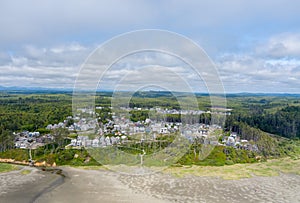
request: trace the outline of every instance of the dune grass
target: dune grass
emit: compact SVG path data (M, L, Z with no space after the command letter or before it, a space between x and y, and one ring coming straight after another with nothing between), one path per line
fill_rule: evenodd
M3 173L15 170L19 170L20 168L20 167L15 165L3 163L0 163L0 173Z
M282 173L290 173L300 175L300 159L282 158L280 159L272 159L265 162L255 163L238 164L221 166L210 166L184 165L180 165L172 166L168 168L162 170L163 173L170 174L174 176L179 178L190 175L206 177L219 177L226 180L235 180L245 178L250 178L256 176L276 176ZM108 170L108 168L104 166L69 166L75 168L87 170ZM159 168L161 167L154 167L156 171L160 171Z
M295 160L288 158L284 158L278 159L269 160L266 162L247 164L239 164L220 166L198 166L192 165L194 166L170 167L163 172L171 174L177 177L183 177L189 175L201 176L214 177L220 177L224 179L234 179L249 178L255 176L276 176L282 173L291 173L295 174L300 175L300 159Z
M31 170L22 170L20 173L23 175L27 175L31 173Z
M101 165L99 166L90 165L88 166L75 166L65 165L65 167L70 167L79 169L88 170L107 170L107 169L106 167Z

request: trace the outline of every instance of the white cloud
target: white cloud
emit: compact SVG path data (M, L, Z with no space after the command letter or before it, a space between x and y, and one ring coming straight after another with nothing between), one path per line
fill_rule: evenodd
M41 66L31 67L25 65L23 66L0 66L1 75L0 77L1 85L9 86L40 87L58 87L56 88L66 87L68 88L73 87L76 76L76 72L74 71L74 67L64 67L62 68Z
M18 86L68 87L73 87L79 70L80 66L95 46L88 47L77 43L70 43L47 47L38 47L31 45L24 46L23 50L12 55L8 64L0 66L1 74L1 85ZM224 54L215 61L227 92L240 92L244 91L257 92L300 92L300 64L300 60L296 58L291 59L286 57L280 58L274 56L273 58L262 53L259 56L255 46L253 49L243 53L230 53ZM204 82L184 62L177 58L167 54L155 52L142 52L126 56L114 64L104 75L100 84L100 89L114 89L121 81L124 89L125 87L133 89L144 84L158 84L172 87L178 90L182 89L182 82L178 82L179 80L186 81L192 87L194 91L207 91ZM98 81L97 76L101 76L96 65L91 72L86 73L86 85L91 86L91 81ZM271 37L267 42L271 41L276 37ZM202 76L206 77L205 72L201 72Z
M55 66L59 67L70 66L78 66L83 63L85 59L95 47L93 46L86 47L77 43L67 43L49 47L40 47L32 45L25 45L16 52L10 54L11 62L12 65L22 65L26 64L32 66L40 65L45 66Z
M63 45L51 48L50 51L56 54L59 54L67 52L71 52L86 51L84 50L88 49L83 46L77 43L73 43L69 45Z
M0 85L5 84L9 86L20 85L55 86L74 83L74 79L81 65L95 47L93 43L101 43L118 34L136 29L153 28L159 28L171 30L195 39L211 54L218 66L227 91L299 91L300 34L292 31L299 30L300 16L300 1L286 0L271 1L273 0L242 2L238 0L222 1L215 0L207 1L192 0L182 1L171 0L167 1L123 0L102 1L95 0L79 1L75 0L57 1L42 1L30 0L26 1L2 0L0 4L0 66L1 74ZM138 70L133 69L132 65L143 68L149 65L154 65L171 68L176 72L191 80L197 80L197 76L187 69L177 60L169 56L140 55L124 59L122 65L107 74L107 81L117 80L126 75L142 76L150 80L151 74L137 74ZM154 76L161 79L165 78L163 74ZM221 58L215 57L224 54Z
M292 28L298 28L300 15L299 12L300 2L292 0L279 0L275 2L271 0L260 1L256 0L242 2L238 0L222 1L216 0L204 1L195 0L179 1L175 0L165 1L129 0L112 0L108 1L94 0L89 0L83 1L73 0L57 1L59 0L45 1L27 0L27 1L5 0L0 1L0 25L1 31L0 40L1 44L37 43L42 44L76 40L89 41L89 39L103 41L115 35L136 29L155 28L168 29L194 38L198 38L203 42L209 44L213 47L222 46L231 46L225 42L238 38L243 38L245 35L258 32L265 33L270 30L274 32L288 24ZM206 42L208 40L214 40L210 43ZM274 24L277 26L268 26Z
M12 62L13 65L20 66L26 65L28 63L28 59L24 57L16 57L12 56L11 58Z
M261 45L256 48L256 51L258 55L264 55L269 57L282 58L300 58L300 34L298 33L285 33L277 35L271 37L267 42Z
M0 78L0 85L11 86L27 86L50 87L66 87L70 88L73 87L78 72L81 64L83 63L85 59L94 47L95 46L87 47L83 46L78 43L69 43L50 47L39 47L32 45L26 45L17 52L10 54L10 59L1 65L0 66L1 77Z
M265 54L258 55L257 53L253 54L250 50L248 53L238 54L231 54L225 55L221 58L217 64L226 90L229 92L295 92L300 93L300 59L289 59L286 54L281 56L284 58L278 58L277 59L278 55L271 57L270 55L266 56Z
M112 28L114 30L124 28L128 30L127 26L133 26L149 20L151 21L155 10L151 9L151 5L145 1L133 0L122 0L122 2L116 0L106 1L90 0L84 1L72 0L60 1L56 0L48 1L42 1L31 0L25 1L5 0L0 2L0 27L2 31L0 38L1 42L9 43L21 42L31 40L36 41L45 40L55 42L56 38L59 38L67 36L79 36L83 33L95 32L93 34L97 33L110 32Z
M24 48L24 50L22 54L24 54L29 57L35 59L37 59L42 57L46 54L47 50L46 48L41 48L31 45L25 45Z
M104 88L113 89L117 88L120 90L136 90L142 87L160 87L164 89L175 91L186 91L184 92L198 91L202 88L202 91L206 91L203 83L198 83L198 87L195 89L195 79L187 78L188 74L190 74L190 70L186 70L185 72L180 72L182 69L182 67L173 67L154 65L146 65L148 66L143 66L138 69L126 70L112 70L108 72L104 77L100 84L100 89L106 89ZM113 80L111 80L111 75L113 75ZM200 88L201 84L203 86Z

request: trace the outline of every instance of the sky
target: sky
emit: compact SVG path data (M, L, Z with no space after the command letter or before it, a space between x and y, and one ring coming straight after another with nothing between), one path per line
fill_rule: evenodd
M62 1L54 0L49 1L27 0L22 1L10 0L0 0L0 86L44 87L53 88L73 88L80 70L89 55L100 45L114 37L127 32L144 29L160 29L174 32L187 37L199 45L204 50L214 63L227 93L239 92L286 93L300 93L300 1L294 0L274 0L254 1L230 0L225 1L213 0L189 0L183 1L177 0L112 0L108 1L98 0L66 0ZM112 89L113 82L121 80L124 71L132 77L142 76L145 80L154 76L150 74L140 75L136 68L145 64L145 60L155 57L163 60L171 57L162 55L158 57L146 53L129 57L118 63L119 67L108 73L103 83L102 89ZM175 59L146 65L148 69L155 70L159 67L176 67L174 72L183 70L184 66L181 62L174 64ZM164 80L167 76L163 74L155 74L156 80ZM195 79L195 89L203 84ZM122 69L125 63L133 69ZM189 71L185 69L184 77L189 77ZM174 77L174 81L167 81L175 84L178 78ZM199 88L199 92L206 89Z

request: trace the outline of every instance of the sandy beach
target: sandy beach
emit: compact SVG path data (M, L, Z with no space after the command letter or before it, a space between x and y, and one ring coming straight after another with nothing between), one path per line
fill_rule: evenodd
M0 173L0 203L8 203L12 202L17 203L21 203L34 202L41 194L46 193L54 188L59 185L63 183L63 177L59 175L48 172L43 171L39 169L31 167L22 167L22 169L5 173Z
M143 202L151 202L155 203L166 202L159 199L155 198L148 194L134 190L127 185L122 183L119 179L120 175L117 173L106 170L86 170L68 167L62 167L67 176L65 179L65 183L59 186L53 190L39 197L35 202L44 203L74 202L86 203L95 202L111 203L118 202L126 203Z
M157 198L172 202L223 202L221 203L230 202L279 202L281 203L286 202L300 202L300 196L299 192L300 186L300 176L289 174L280 174L279 176L269 177L256 177L237 180L224 180L220 178L212 177L203 177L187 176L182 178L178 178L167 174L154 174L145 177L131 176L121 176L120 179L123 183L127 185L135 191L139 191Z
M26 175L18 171L0 174L0 202L42 202L56 203L70 202L79 203L90 202L152 202L156 203L165 202L266 202L278 202L282 203L287 202L300 202L300 175L286 174L281 173L279 176L265 177L257 176L250 178L235 180L226 180L216 177L200 177L189 175L180 178L166 173L156 173L149 175L126 175L102 169L98 170L90 170L68 167L61 167L66 177L63 182L59 175L41 171L35 168L24 168L32 172Z

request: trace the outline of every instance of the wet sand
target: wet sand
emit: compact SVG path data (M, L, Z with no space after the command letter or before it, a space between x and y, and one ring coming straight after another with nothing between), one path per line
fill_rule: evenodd
M292 174L280 174L279 176L267 177L255 177L237 180L225 180L215 177L198 177L189 175L182 178L175 177L169 174L159 173L148 175L126 175L106 170L86 170L68 167L62 167L66 177L63 184L56 184L57 179L57 175L35 171L27 175L21 175L15 172L0 174L0 202L38 202L45 203L71 202L75 203L94 202L149 202L153 203L166 202L265 202L278 202L282 203L287 202L300 202L300 176ZM48 180L48 189L39 188L41 184L45 184ZM49 188L51 184L57 186L53 189ZM31 183L26 187L26 183Z
M51 191L39 197L35 202L46 203L70 202L77 203L75 202L86 203L98 202L109 203L120 202L125 203L144 202L159 203L164 201L155 198L150 195L137 192L131 189L127 185L122 183L119 179L119 174L106 170L86 170L67 167L62 168L67 175L65 179L65 183Z
M0 203L10 203L12 202L17 203L21 203L34 202L38 197L44 193L46 193L57 186L63 183L63 178L62 176L42 171L40 169L29 167L23 167L23 169L21 170L12 171L7 173L0 173ZM31 172L28 174L27 174L29 170Z
M205 177L187 176L180 179L169 174L157 173L149 175L123 175L119 173L103 170L96 171L92 170L84 170L72 168L63 168L69 174L66 182L52 191L40 197L37 202L155 202L235 202L278 202L282 203L287 202L300 202L300 176L292 174L282 174L272 177L258 177L236 180L224 180L220 178L212 177Z

